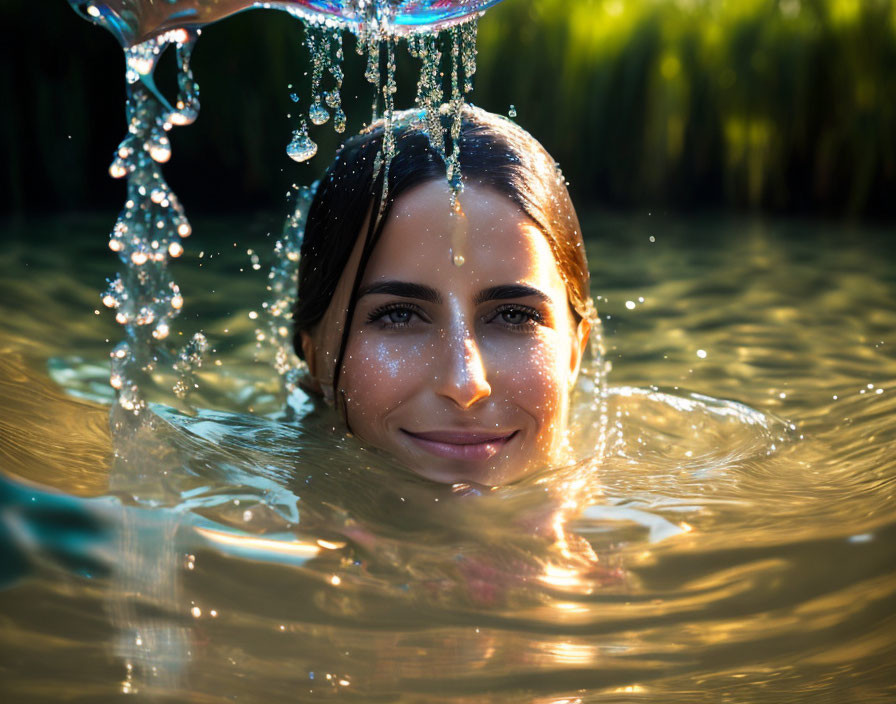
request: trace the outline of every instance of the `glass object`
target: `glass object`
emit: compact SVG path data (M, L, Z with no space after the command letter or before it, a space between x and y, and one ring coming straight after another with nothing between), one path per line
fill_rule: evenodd
M496 4L501 0L276 0L272 2L248 0L68 0L78 13L111 31L124 47L130 47L175 29L194 29L247 9L266 8L283 10L306 21L343 27L360 36L371 32L394 35L403 35L436 30L464 20Z

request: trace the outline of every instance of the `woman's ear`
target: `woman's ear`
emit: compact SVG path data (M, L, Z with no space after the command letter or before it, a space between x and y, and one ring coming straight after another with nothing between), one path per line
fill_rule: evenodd
M300 333L301 346L304 358L309 372L306 384L311 391L322 394L322 388L317 373L318 362L316 352L316 347L311 334L303 330Z
M578 324L574 328L571 348L570 369L570 374L571 384L574 384L578 376L582 359L587 348L589 336L592 328L592 322L587 318L581 318Z

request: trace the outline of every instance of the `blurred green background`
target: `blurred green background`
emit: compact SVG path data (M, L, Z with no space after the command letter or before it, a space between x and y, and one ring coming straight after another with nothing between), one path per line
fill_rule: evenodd
M504 115L515 104L518 122L541 140L563 167L578 207L644 211L739 211L863 220L891 220L896 208L896 0L504 0L480 22L479 65L472 102ZM107 176L108 163L125 130L123 58L113 36L79 18L64 1L5 0L0 7L2 46L0 137L4 159L0 184L0 213L16 215L68 211L119 210L125 186ZM282 12L250 11L205 29L194 56L195 73L201 87L202 111L195 125L171 132L174 153L165 175L191 214L284 209L284 192L294 183L309 183L322 172L339 142L329 124L311 131L322 150L309 164L293 164L284 153L295 123L287 86L295 83L307 109L307 61L301 25ZM344 100L353 132L369 117L371 90L348 38ZM401 49L399 105L410 106L416 79L416 63ZM162 64L160 84L169 86L173 67Z

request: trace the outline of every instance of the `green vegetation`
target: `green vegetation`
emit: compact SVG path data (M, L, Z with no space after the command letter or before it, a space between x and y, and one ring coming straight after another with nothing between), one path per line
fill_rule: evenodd
M560 161L578 204L638 209L732 209L858 217L896 217L896 0L504 0L480 24L479 65L473 102L504 114L515 104L518 122L537 136ZM118 208L122 187L108 178L105 168L123 132L123 61L113 37L79 19L61 0L52 7L26 0L8 0L0 10L3 27L42 30L24 51L13 54L14 42L4 42L0 86L16 108L0 112L0 149L8 156L0 175L0 208L21 212L50 209ZM293 182L310 182L324 167L339 142L329 125L311 132L322 149L310 165L294 165L283 156L294 122L286 84L295 83L305 106L307 61L298 24L282 12L250 11L206 29L194 57L204 108L195 126L173 130L174 156L165 173L191 212L282 207L284 190ZM370 92L358 57L347 42L344 96L352 131L369 116ZM415 62L405 55L399 66L399 105L409 105L416 76Z
M855 214L892 213L896 184L896 2L884 0L507 0L481 23L478 99L485 107L506 111L509 103L516 104L519 122L540 138L559 159L580 200L589 196L626 206L665 205L680 208L709 205L772 210Z

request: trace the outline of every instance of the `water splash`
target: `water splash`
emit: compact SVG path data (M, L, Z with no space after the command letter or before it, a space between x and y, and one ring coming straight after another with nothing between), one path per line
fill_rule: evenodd
M324 105L320 87L324 69L329 67L331 62L329 54L330 44L330 37L327 33L310 24L306 29L306 44L311 55L312 67L312 90L313 102L309 110L309 118L312 123L319 126L325 124L330 118L330 114Z
M180 202L162 177L160 165L171 158L171 148L167 133L173 126L191 124L196 118L199 110L198 89L190 70L190 57L199 31L174 30L125 51L126 62L128 134L118 147L109 170L114 178L127 177L127 201L110 235L109 246L120 258L125 270L111 282L102 297L103 304L115 311L115 320L125 328L125 338L111 353L112 370L109 383L119 392L119 403L127 410L138 412L145 402L140 389L150 386L154 374L175 372L173 390L182 399L193 385L192 375L207 345L204 335L197 333L184 349L176 349L166 342L171 330L171 323L183 307L183 295L168 271L168 259L180 257L184 250L181 240L192 233ZM175 46L178 68L178 93L173 106L163 97L154 84L153 73L162 53L171 43Z
M451 42L451 93L450 104L451 117L450 134L452 147L446 162L447 175L451 190L451 207L455 207L458 194L462 187L459 158L460 154L459 141L461 125L463 101L460 89L459 76L461 69L461 37L457 28L452 28L450 36Z
M335 47L334 56L335 60L331 62L328 68L334 82L334 86L325 95L325 103L334 110L334 128L337 133L343 133L346 127L346 116L343 110L341 100L341 91L344 75L342 67L342 62L344 57L343 50L342 33L336 32L334 38L334 43Z
M395 43L391 38L387 38L384 42L386 46L386 82L381 88L384 99L384 128L382 148L382 153L379 157L384 166L382 194L380 200L379 217L383 215L388 197L390 165L395 153L395 138L393 130L394 112L394 95L397 90L395 79Z
M473 78L476 68L476 46L478 16L440 31L400 35L370 29L358 35L357 48L359 55L367 55L365 78L372 86L371 123L379 119L381 103L384 126L383 148L375 163L376 176L384 168L384 189L381 201L380 215L387 201L389 165L394 154L393 120L395 111L394 98L397 91L396 77L396 54L402 42L406 43L407 52L420 62L416 105L424 114L426 133L433 148L445 162L447 176L452 192L451 201L452 209L462 188L458 143L461 127L461 116L466 97L473 89ZM287 151L291 158L299 162L306 161L316 154L316 145L307 134L307 120L316 125L324 125L330 118L329 107L335 110L334 127L338 133L345 129L345 116L341 109L342 61L342 26L309 25L306 30L306 42L312 67L311 86L311 103L306 117L300 117L300 124ZM448 43L450 86L446 91L444 84L443 52L440 46ZM334 86L326 92L321 88L324 72L329 72L334 80ZM441 116L446 109L451 113L450 125L446 127Z
M292 325L291 316L296 300L296 288L301 246L308 211L318 183L311 186L298 189L292 211L285 223L282 237L276 242L274 250L274 262L268 276L267 290L269 295L268 300L262 304L263 314L262 318L263 324L256 332L258 356L271 355L270 361L280 377L287 393L291 394L298 388L300 376L306 368L305 363L296 356L292 343Z
M196 384L193 374L209 344L199 332L180 350L167 344L172 323L184 305L183 295L167 269L167 260L184 254L182 240L192 232L182 207L162 177L160 166L171 159L171 146L167 133L173 126L191 124L199 114L198 89L188 65L201 26L246 9L261 7L285 10L304 22L312 67L312 100L286 150L293 160L304 163L317 153L317 146L308 133L308 121L321 126L333 118L334 129L341 134L347 126L342 104L343 60L342 31L347 29L357 35L359 52L368 51L366 78L374 85L372 120L377 117L379 96L383 96L385 129L382 152L377 157L377 171L384 169L383 207L387 199L389 166L395 150L392 126L394 111L396 47L404 36L411 53L422 61L416 104L427 112L427 135L445 161L454 207L461 185L458 142L461 110L475 71L476 18L499 0L456 0L376 1L282 0L278 2L175 0L160 4L149 0L69 0L76 12L111 31L124 48L126 60L128 134L118 149L110 167L110 176L128 179L128 199L110 237L110 245L125 265L124 273L111 281L102 299L125 330L125 338L111 353L110 385L117 390L120 406L137 414L145 405L144 393L161 376L175 374L171 388L178 398L184 398ZM177 53L178 96L172 107L154 85L153 73L164 50L173 44ZM446 131L438 114L444 101L441 67L440 32L446 27L451 43L451 149L446 154ZM325 73L333 80L329 90L321 89ZM385 84L380 68L385 53ZM300 99L294 92L289 97L295 103Z
M592 451L596 466L600 465L607 453L609 438L609 397L608 376L612 368L612 363L606 359L606 350L603 323L593 303L589 298L588 318L592 324L589 340L589 350L591 359L582 368L581 375L586 384L591 386L589 397L590 402L586 417L590 419L590 426L587 436L592 439Z

